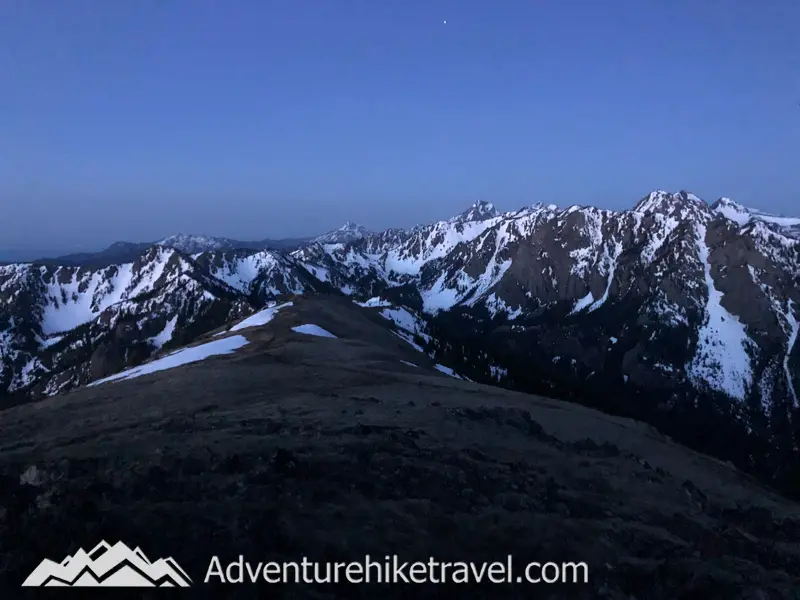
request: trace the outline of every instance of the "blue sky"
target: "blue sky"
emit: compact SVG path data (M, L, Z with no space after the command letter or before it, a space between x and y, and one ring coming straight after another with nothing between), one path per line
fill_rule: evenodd
M453 215L479 196L509 210L535 201L627 208L653 188L688 189L709 200L724 195L758 208L791 213L800 195L800 3L793 0L703 0L597 1L373 0L137 0L6 1L0 4L0 235L0 247L91 248L119 239L149 240L180 231L248 238L308 235L353 218L372 228L405 226Z

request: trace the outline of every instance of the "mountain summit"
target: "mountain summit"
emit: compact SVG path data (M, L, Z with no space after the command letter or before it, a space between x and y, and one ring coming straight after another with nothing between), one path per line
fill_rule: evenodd
M754 221L768 224L785 235L800 239L800 218L781 216L746 207L726 197L721 197L710 207L716 212L735 222L740 226L743 226Z
M492 203L484 200L477 200L466 210L456 217L455 216L454 221L469 222L479 222L488 220L496 217L500 215L499 211L495 207Z
M367 236L371 233L366 227L350 221L346 221L340 228L333 230L314 238L314 242L325 244L349 243Z
M708 204L703 200L694 194L683 190L675 193L668 192L663 190L655 190L637 203L633 210L634 212L642 214L655 213L660 213L666 216L674 216L685 218L699 211L708 210Z

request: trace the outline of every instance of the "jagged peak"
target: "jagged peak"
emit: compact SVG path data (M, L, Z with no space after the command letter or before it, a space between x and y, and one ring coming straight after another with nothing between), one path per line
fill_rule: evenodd
M347 221L340 227L335 231L350 232L354 232L367 233L370 231L364 226L359 224L352 221Z
M197 242L217 242L224 241L226 238L215 236L193 234L183 233L176 233L156 242L161 245L167 245L173 242L184 242L188 241Z
M140 257L153 257L167 255L171 255L179 252L179 250L169 245L158 242L152 245L145 249L141 252Z
M151 268L155 265L160 264L173 264L188 268L189 263L185 259L185 257L181 250L169 246L156 243L143 250L132 263L134 270L136 271L142 268ZM120 265L111 265L112 270Z
M492 203L478 198L470 207L455 218L456 221L468 222L485 221L497 217L500 213Z
M178 233L165 238L156 242L156 245L173 248L188 254L192 254L206 251L226 249L234 245L231 240L226 238L194 234Z
M720 197L711 205L713 209L720 206L730 206L744 210L748 210L744 206L738 203L727 197Z
M324 233L313 240L313 242L325 244L336 243L348 243L366 237L372 233L364 226L352 221L346 221L342 226L337 229Z
M697 210L706 210L709 208L707 203L695 194L684 190L677 192L670 192L660 189L652 192L640 200L634 207L633 212L644 214L651 213L659 213L671 216L679 216L683 218L687 217L691 213Z
M537 211L544 211L555 212L559 210L559 207L555 204L551 203L549 204L545 204L541 202L536 202L527 208L530 210Z
M720 197L711 205L711 209L717 213L733 221L742 226L748 223L753 217L751 211L742 205L733 201L729 198L725 197Z
M543 213L554 213L558 211L558 207L553 204L546 205L541 202L536 202L533 204L524 206L508 214L512 216L516 216L531 215Z

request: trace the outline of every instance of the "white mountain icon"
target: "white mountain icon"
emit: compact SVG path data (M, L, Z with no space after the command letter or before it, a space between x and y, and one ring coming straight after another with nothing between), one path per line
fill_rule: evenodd
M139 547L133 550L120 541L112 546L102 540L97 546L88 553L81 548L72 556L67 556L60 564L45 558L23 583L21 587L190 587L191 580L184 570L172 558L160 559L152 563Z

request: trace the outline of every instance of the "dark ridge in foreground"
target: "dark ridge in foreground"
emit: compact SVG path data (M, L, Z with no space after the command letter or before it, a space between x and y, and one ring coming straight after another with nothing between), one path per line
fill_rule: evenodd
M800 598L800 508L729 466L677 445L648 426L575 405L457 380L432 370L427 359L388 331L379 317L342 298L302 298L267 326L243 331L251 343L237 353L126 381L109 383L3 411L0 460L0 586L24 598L20 584L45 556L58 562L81 547L88 550L103 540L141 547L150 558L173 557L195 582L187 597L210 598L435 598L728 599ZM248 561L353 560L396 553L404 560L494 561L513 555L517 565L533 561L586 561L590 569L589 585L494 585L479 588L415 585L334 587L202 584L212 556L219 556L223 565L242 554ZM303 336L290 328L314 322L340 339Z

